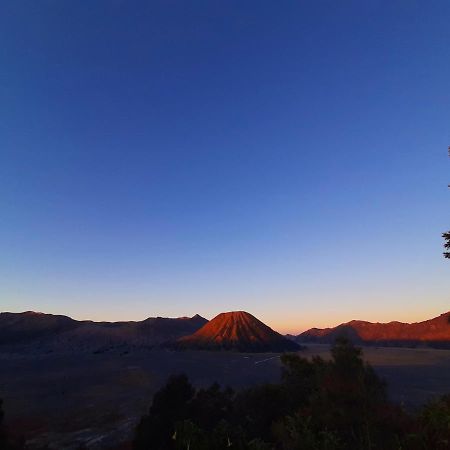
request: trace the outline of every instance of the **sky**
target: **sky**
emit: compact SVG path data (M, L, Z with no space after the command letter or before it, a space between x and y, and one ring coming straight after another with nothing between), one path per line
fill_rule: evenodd
M0 5L0 311L32 310L97 320L140 320L150 316L190 316L198 313L210 319L222 311L246 310L281 332L298 332L313 326L332 326L351 319L421 321L450 310L450 263L442 257L442 232L449 229L450 137L450 4L447 0L287 1L131 1L3 0Z

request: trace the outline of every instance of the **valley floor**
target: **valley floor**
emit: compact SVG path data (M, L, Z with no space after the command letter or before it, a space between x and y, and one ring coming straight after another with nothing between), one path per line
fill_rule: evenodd
M280 363L278 354L263 354L221 353L194 351L175 352L166 350L124 349L112 349L101 353L81 353L37 355L0 351L0 398L4 398L4 407L8 426L26 438L30 448L37 448L48 441L53 449L76 449L81 443L92 449L103 448L119 448L119 444L129 441L138 420L148 409L153 394L164 382L169 374L185 372L196 386L206 386L215 381L236 388L264 382L277 381L280 375ZM412 409L437 395L450 392L450 350L366 347L364 351L365 358L387 382L392 399ZM310 357L317 355L329 358L329 347L324 345L309 345L301 354Z

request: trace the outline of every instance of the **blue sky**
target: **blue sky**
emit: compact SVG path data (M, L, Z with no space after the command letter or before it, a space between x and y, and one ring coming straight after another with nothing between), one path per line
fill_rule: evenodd
M313 326L333 325L351 319L416 321L450 310L449 262L443 260L441 232L449 229L449 163L446 150L450 142L450 3L446 1L194 1L13 1L0 4L0 310L36 310L102 320L139 319L155 315L172 316L201 314L209 318L224 310L246 309L280 331L297 331Z

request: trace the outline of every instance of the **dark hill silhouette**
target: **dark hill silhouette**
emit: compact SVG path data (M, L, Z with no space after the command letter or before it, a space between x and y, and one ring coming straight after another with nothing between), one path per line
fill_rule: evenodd
M298 350L299 346L294 342L284 337L247 312L241 311L221 313L193 334L179 339L175 345L177 348L186 349L219 350L232 350L246 352L270 352L293 351Z
M31 311L27 311L22 313L12 313L8 312L0 313L0 344L21 342L29 340L47 337L56 334L71 330L77 327L79 323L68 316L47 314Z
M119 345L140 345L153 346L191 334L203 326L208 321L199 315L191 317L169 318L158 317L146 319L142 321L110 322L78 321L66 316L38 313L29 311L22 313L0 313L0 345L33 344L43 349L60 350L87 350L101 347Z
M321 343L332 344L338 336L347 336L352 342L360 344L372 344L382 346L408 346L427 345L432 347L445 348L450 348L450 311L435 318L421 322L413 323L404 323L395 321L387 323L373 323L365 321L354 320L337 326L333 328L327 328L323 329L313 328L304 332L297 336L296 342L303 343Z

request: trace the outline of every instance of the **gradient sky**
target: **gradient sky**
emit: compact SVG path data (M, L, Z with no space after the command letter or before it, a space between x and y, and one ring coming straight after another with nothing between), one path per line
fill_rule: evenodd
M12 311L36 310L82 318L110 320L201 314L209 319L222 311L245 309L280 331L299 331L312 326L328 326L352 319L419 321L450 310L450 262L443 259L441 233L449 228L450 177L447 147L450 143L450 3L446 1L212 1L37 1L3 0L0 7L0 309Z

